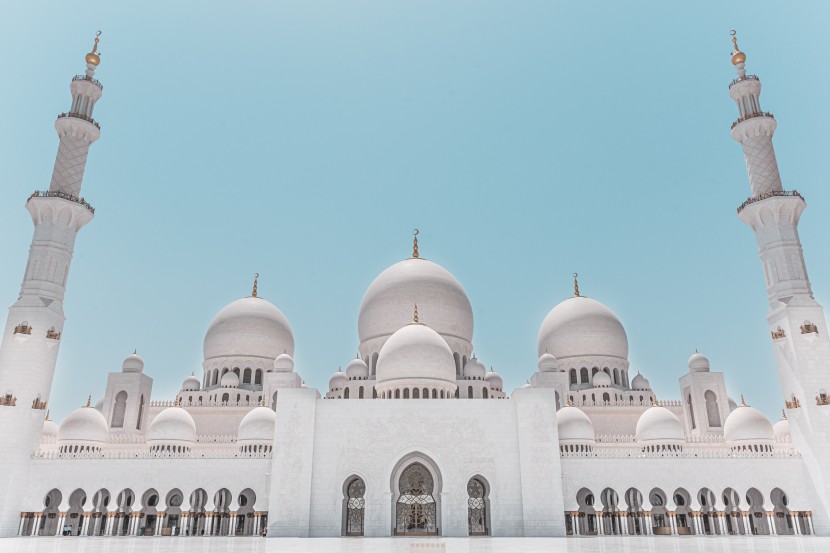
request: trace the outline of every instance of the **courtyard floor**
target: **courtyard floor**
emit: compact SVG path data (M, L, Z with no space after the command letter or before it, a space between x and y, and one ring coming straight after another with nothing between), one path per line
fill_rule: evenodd
M151 538L101 538L95 537L73 538L25 537L0 539L0 553L190 553L316 553L320 552L351 553L524 553L547 552L600 553L633 553L637 552L662 553L823 553L830 551L830 538L810 537L717 537L711 536L689 537L631 537L539 538L326 538L307 539L221 538L217 537L177 538L161 537Z

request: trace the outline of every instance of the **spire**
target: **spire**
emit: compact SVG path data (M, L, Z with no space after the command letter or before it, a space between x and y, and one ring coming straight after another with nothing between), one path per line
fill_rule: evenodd
M50 410L47 410L46 416L45 420L50 420ZM786 416L785 417L786 419Z
M88 395L88 399L86 404L85 407L90 408L91 406L91 395L92 394Z
M782 420L788 420L787 417L786 413L784 409L782 409ZM47 413L47 420L48 418L48 411Z
M744 407L748 407L743 394L740 394L741 402L741 406Z
M739 77L744 77L745 73L744 65L746 60L746 56L739 48L737 42L736 31L731 29L730 34L732 36L733 50L731 58L732 64L736 67Z
M419 258L418 243L418 241L417 237L419 233L419 228L418 230L417 228L413 230L413 251L412 258Z
M419 321L418 311L417 304L414 304L413 321L411 321L415 324L420 324Z
M255 273L255 275L251 297L255 297L254 298L258 297L257 295L258 279L259 273Z
M573 273L574 283L574 297L580 297L580 294L578 280L578 273L574 272L576 273Z
M94 44L91 52L88 53L85 58L88 67L87 71L88 76L92 77L92 74L94 74L94 70L100 63L100 55L97 51L100 39L101 32L102 31L98 30L95 35Z

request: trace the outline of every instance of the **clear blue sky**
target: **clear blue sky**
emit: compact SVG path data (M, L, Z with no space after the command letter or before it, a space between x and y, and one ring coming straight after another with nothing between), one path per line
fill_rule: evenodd
M785 187L800 189L809 203L800 229L816 298L830 304L830 269L826 226L830 205L825 170L830 137L828 5L824 2L674 3L663 2L305 1L254 2L8 3L0 20L0 43L4 55L3 124L0 134L0 306L12 305L17 296L33 228L23 204L32 190L48 188L57 142L52 122L70 106L69 80L84 69L83 57L100 27L104 94L95 111L103 136L91 149L83 193L96 208L95 219L78 237L66 302L66 324L51 404L56 420L105 389L106 375L137 347L154 382L154 399L170 399L191 370L200 375L202 337L220 307L250 293L252 273L261 272L260 293L282 309L295 329L297 369L310 385L324 389L330 374L357 351L357 311L365 288L382 269L409 255L412 227L421 228L421 253L456 274L475 307L475 352L504 375L506 390L520 386L535 371L537 329L548 310L571 294L571 272L580 272L582 292L611 306L628 330L632 371L646 374L661 399L676 399L688 356L698 347L726 377L729 389L776 419L782 402L766 322L766 297L754 239L734 210L750 194L742 153L728 131L738 113L726 90L733 76L728 31L737 27L749 70L763 79L762 106L780 121L775 143Z

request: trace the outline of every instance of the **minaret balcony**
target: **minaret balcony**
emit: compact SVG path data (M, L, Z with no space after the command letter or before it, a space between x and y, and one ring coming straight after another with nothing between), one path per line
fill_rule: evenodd
M731 124L731 129L733 129L739 124L745 121L759 117L766 117L770 118L774 120L773 114L766 112L759 112L755 113L751 113L739 118Z
M766 199L774 197L795 197L799 198L803 201L805 201L802 195L796 190L787 191L785 190L773 190L768 192L749 198L740 205L737 209L737 213L740 214L747 206Z
M735 85L740 82L746 81L749 80L759 81L759 79L756 75L748 74L741 77L739 77L735 79L730 83L729 87L730 89Z
M49 190L47 191L35 191L29 198L29 200L40 197L56 197L76 203L86 208L90 213L94 214L95 210L91 205L83 199L63 192Z
M86 75L76 75L71 81L87 81L93 84L102 90L103 88L102 84L98 80L93 78Z
M69 112L67 113L61 113L58 117L58 119L70 117L80 119L88 122L95 126L100 131L100 126L98 122L97 122L91 117L85 115L81 113L73 112Z

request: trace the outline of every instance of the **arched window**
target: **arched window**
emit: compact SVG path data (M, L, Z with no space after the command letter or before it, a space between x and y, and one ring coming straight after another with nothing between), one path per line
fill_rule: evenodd
M243 373L243 378L242 380L243 384L250 384L251 382L252 372L250 368L246 368Z
M454 363L455 361L456 373L457 375L461 375L461 370L462 368L459 354L456 352L457 353L453 353Z
M410 397L410 390L407 388L406 387L403 391L403 399L409 399Z
M418 388L414 388L412 394L412 398L415 399L419 399L420 397L420 391Z
M709 427L721 427L719 408L716 396L714 392L710 390L707 390L704 395L706 403L706 408Z
M345 399L349 399L350 397L350 389L347 387L346 387L343 393L343 398Z
M261 385L262 383L262 371L261 369L257 369L255 373L255 382L254 380L255 385Z
M400 390L396 388L394 396L396 400L397 399L400 399Z
M144 416L144 394L141 394L141 398L139 399L138 406L138 418L135 423L135 430L141 430L141 421Z
M594 375L596 375L597 372L599 372L599 368L597 367L593 367L591 373L592 379Z
M433 399L437 399L438 398L438 394L437 389L432 389L432 397Z
M230 397L228 393L224 393L222 396L222 400L220 400L224 403L226 403L229 401Z
M272 410L276 411L278 394L278 391L275 391L272 397Z
M613 371L613 383L619 385L620 381L619 376L620 376L618 368L614 368Z
M588 369L584 367L580 369L580 377L581 383L588 383L589 381L589 376Z
M116 395L113 409L111 426L115 428L122 428L124 424L126 405L128 395L125 391L121 391Z
M364 534L365 492L365 484L361 478L355 477L347 486L345 499L347 514L346 512L345 533L346 536L361 536Z
M604 394L603 392L603 402L608 403L610 402L610 397L609 393L605 392Z
M570 369L570 384L572 385L576 385L577 383L577 374L576 369L571 368L573 369Z
M365 387L361 386L359 388L359 394L358 398L361 399L365 398L364 397L364 388Z
M474 477L470 479L467 486L468 498L468 527L469 535L474 536L481 536L488 535L487 490L483 482L479 479Z
M473 388L472 386L468 386L468 398L473 398Z
M376 369L378 358L378 353L374 353L372 357L371 370L371 374L374 375L376 374Z
M396 502L396 510L395 531L396 535L437 535L437 512L435 500L432 494L434 490L434 481L432 475L425 466L420 463L416 462L406 468L401 475L399 482L399 490L400 494Z
M486 387L482 387L482 397L485 399L487 399L489 394L488 392L488 388Z
M427 388L423 388L421 397L425 399L429 399L429 391Z

